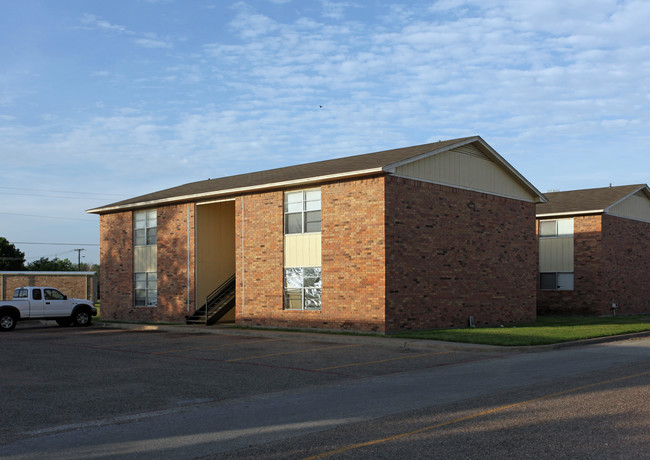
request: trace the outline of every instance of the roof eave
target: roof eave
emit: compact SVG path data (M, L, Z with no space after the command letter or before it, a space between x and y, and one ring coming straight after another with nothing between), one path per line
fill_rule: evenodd
M231 195L235 195L264 190L319 183L337 179L372 175L384 172L381 167L367 169L327 175L262 184L251 186L234 188L215 191L177 196L161 199L137 202L121 205L100 207L87 210L86 212L90 214L103 214L157 206L181 202L196 201L221 197Z
M577 216L582 215L590 215L601 214L606 211L603 209L594 209L596 210L575 211L557 212L536 214L536 218L556 217L563 216L569 216L573 215Z

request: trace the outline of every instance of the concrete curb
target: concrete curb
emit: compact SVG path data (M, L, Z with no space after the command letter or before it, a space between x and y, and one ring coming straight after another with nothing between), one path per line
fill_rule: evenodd
M428 349L456 351L501 353L531 353L558 350L573 347L650 337L650 331L589 339L546 345L513 347L418 339L411 339L357 335L332 334L315 331L311 332L295 332L260 329L238 329L228 325L222 326L169 325L162 325L115 322L94 322L93 325L101 327L145 331L160 331L180 333L189 333L240 336L268 336L299 339L324 340L342 343L363 343L392 348Z

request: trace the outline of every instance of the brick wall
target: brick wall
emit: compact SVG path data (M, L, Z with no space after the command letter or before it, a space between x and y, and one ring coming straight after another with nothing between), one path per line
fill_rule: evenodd
M349 329L385 332L386 275L385 270L385 214L384 203L385 177L377 177L360 180L344 181L323 186L322 191L323 202L322 241L323 288L322 327L333 329Z
M235 209L237 299L236 306L236 322L241 325L280 326L286 325L288 315L284 315L283 308L283 204L284 196L282 190L268 193L246 195L237 199Z
M158 208L157 232L158 306L151 309L153 322L184 322L185 315L193 313L196 309L195 302L195 204L181 204L180 205L168 206Z
M133 225L131 212L123 212L119 213L105 214L100 216L100 257L101 315L102 319L140 320L143 318L129 316L133 305Z
M239 198L236 211L238 297L237 304L237 320L238 324L272 327L372 330L383 331L384 319L384 255L383 178L345 181L323 185L321 189L322 217L322 307L320 311L283 310L283 271L284 267L283 244L283 191L244 196L244 212ZM245 282L242 286L242 214L244 214ZM245 302L241 302L244 291Z
M86 299L96 302L98 294L97 276L95 272L0 272L0 300L4 300L11 299L16 288L26 286L36 286L53 287L58 289L70 298L77 298Z
M601 215L574 217L574 291L538 291L538 314L608 315L613 315L612 303L618 303L617 314L634 314L650 312L650 300L647 287L647 275L650 270L650 224L605 214Z
M468 316L473 316L478 325L534 320L537 265L537 251L534 230L534 204L388 176L342 181L322 185L322 309L318 311L292 311L283 309L284 236L283 231L283 190L237 197L235 208L237 295L236 320L238 324L255 326L369 330L380 332L466 325ZM109 319L179 322L195 309L194 205L158 207L158 307L133 307L133 244L131 212L108 214L101 216L102 294L102 317Z
M388 271L387 276L387 331L411 330L468 326L468 317L473 316L476 325L492 325L531 321L536 317L537 244L535 234L535 205L527 202L395 177L388 177L386 191L386 229Z
M550 314L568 314L581 315L598 314L602 309L603 304L604 282L601 259L603 247L602 234L602 215L594 215L590 216L578 216L574 218L574 291L555 291L539 290L537 294L537 310L539 315Z
M604 292L596 308L596 314L607 315L612 314L612 303L618 303L617 314L631 314L650 313L650 291L648 287L648 275L650 271L650 223L636 221L608 215L603 215L603 237L602 266L604 282Z
M195 259L194 204L182 204L157 208L157 225L158 307L134 307L134 291L132 211L102 215L100 221L101 284L102 288L101 315L103 319L156 322L183 322L188 311L193 312L195 308L195 282L194 269Z

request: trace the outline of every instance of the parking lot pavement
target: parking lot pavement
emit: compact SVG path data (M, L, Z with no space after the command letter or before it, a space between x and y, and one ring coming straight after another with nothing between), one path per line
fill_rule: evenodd
M173 410L235 398L402 373L480 360L498 359L504 352L495 347L475 347L436 343L412 342L372 337L238 330L175 327L111 326L95 326L88 328L62 328L50 323L22 323L11 333L0 334L1 359L0 389L5 403L0 415L0 425L7 428L0 433L0 444L41 432L78 426L158 411Z
M400 457L430 457L432 452L469 458L520 458L533 455L543 458L591 458L599 452L610 458L637 458L647 450L648 406L637 402L647 400L650 369L648 338L531 353L488 347L467 347L430 342L417 344L377 338L245 331L205 331L189 328L62 328L46 325L27 325L0 336L1 358L0 389L2 396L0 458L178 458L299 458L322 455L335 458ZM548 448L549 435L562 443Z

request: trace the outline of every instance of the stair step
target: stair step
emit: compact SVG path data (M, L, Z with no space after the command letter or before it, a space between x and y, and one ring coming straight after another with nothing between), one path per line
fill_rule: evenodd
M222 317L235 306L236 288L235 276L234 275L209 295L206 300L207 304L195 311L193 315L186 317L186 324L204 324L208 325L213 324Z

